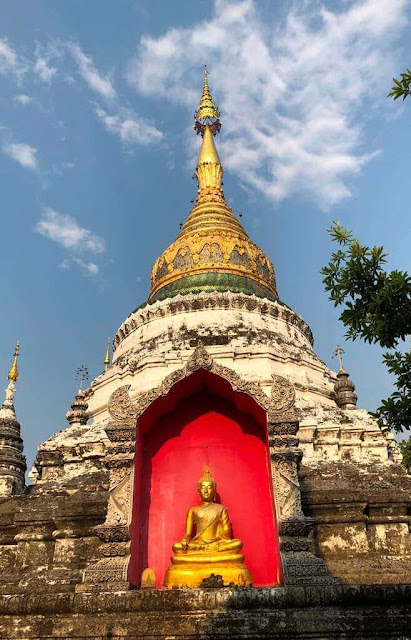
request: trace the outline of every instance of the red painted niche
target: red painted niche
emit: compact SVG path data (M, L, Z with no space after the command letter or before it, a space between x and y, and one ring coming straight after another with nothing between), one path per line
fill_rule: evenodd
M255 586L279 585L281 573L278 538L271 481L265 411L249 396L233 391L228 382L212 373L200 370L176 384L167 396L157 399L138 420L138 433L136 450L131 553L128 580L138 587L142 570L148 566L155 571L158 589L162 587L165 573L170 563L173 542L181 540L184 532L186 513L190 507L198 504L197 484L206 464L217 481L218 501L227 507L233 527L233 535L243 541L245 561L251 572Z

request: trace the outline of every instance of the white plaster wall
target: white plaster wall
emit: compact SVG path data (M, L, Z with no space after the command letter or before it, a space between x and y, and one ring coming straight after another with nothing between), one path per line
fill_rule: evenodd
M193 352L200 338L216 362L232 369L245 380L257 383L265 393L270 394L272 373L284 376L294 384L301 416L299 435L305 463L312 461L346 459L364 462L392 462L399 458L392 437L383 435L377 424L367 412L359 410L342 411L335 404L333 390L336 377L314 353L310 340L310 330L300 317L282 305L227 292L223 294L207 293L159 302L131 314L117 332L113 363L106 372L94 380L89 390L88 400L91 417L88 426L77 428L70 427L56 435L40 447L41 451L61 450L65 461L62 469L44 469L45 476L66 473L73 475L93 468L93 462L104 455L106 439L104 427L110 419L107 406L110 396L120 386L129 384L131 398L160 385L168 374L183 366Z

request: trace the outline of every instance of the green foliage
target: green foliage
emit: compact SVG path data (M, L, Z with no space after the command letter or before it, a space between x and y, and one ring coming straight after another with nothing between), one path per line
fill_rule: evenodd
M354 340L359 338L369 343L379 344L383 347L393 349L411 333L411 277L405 272L394 270L388 273L384 268L387 256L382 247L371 247L364 246L336 221L329 230L332 240L339 245L340 249L333 253L330 262L321 270L326 291L336 307L345 306L339 318L347 329L346 338ZM411 355L397 351L384 354L383 358L389 372L396 377L396 390L388 399L383 401L376 414L381 424L397 431L411 428Z
M387 97L391 97L395 100L402 97L404 101L407 96L411 95L411 72L408 68L406 73L401 73L401 78L400 80L393 78L394 84L391 91Z
M403 463L407 468L411 466L411 439L405 441L403 441L399 443L399 447L402 455L403 457Z

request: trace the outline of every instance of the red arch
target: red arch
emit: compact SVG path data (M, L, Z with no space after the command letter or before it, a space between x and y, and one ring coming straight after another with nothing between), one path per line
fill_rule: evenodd
M141 571L148 566L155 570L158 588L162 586L164 575L170 561L172 543L180 539L184 532L185 515L189 507L198 503L196 485L206 463L217 480L220 499L228 508L235 536L243 541L245 560L252 573L255 586L278 585L280 573L279 548L271 484L265 411L248 395L233 391L229 383L215 374L200 370L176 384L167 396L157 399L138 420L133 518L131 526L132 546L128 580L138 586Z

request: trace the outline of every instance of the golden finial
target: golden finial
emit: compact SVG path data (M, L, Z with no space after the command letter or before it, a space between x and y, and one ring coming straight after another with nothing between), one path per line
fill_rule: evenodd
M194 114L195 122L194 127L198 135L199 132L203 136L206 129L206 125L209 124L212 134L214 135L220 130L221 126L220 115L219 111L214 102L209 88L208 79L209 72L205 64L203 91L199 104Z
M195 113L195 130L202 135L203 138L197 162L196 176L198 181L199 191L199 198L204 198L209 199L209 189L211 188L214 194L219 200L224 201L224 195L221 187L222 183L223 171L220 160L214 141L215 134L219 131L221 126L218 109L215 106L213 99L209 90L208 79L208 72L205 68L203 93L198 107Z
M8 378L9 380L13 380L15 382L18 380L19 376L17 361L19 354L20 347L19 344L19 340L16 344L14 352L14 358L12 366L8 374Z
M106 352L104 360L104 371L108 371L107 370L110 364L110 337L108 340Z

